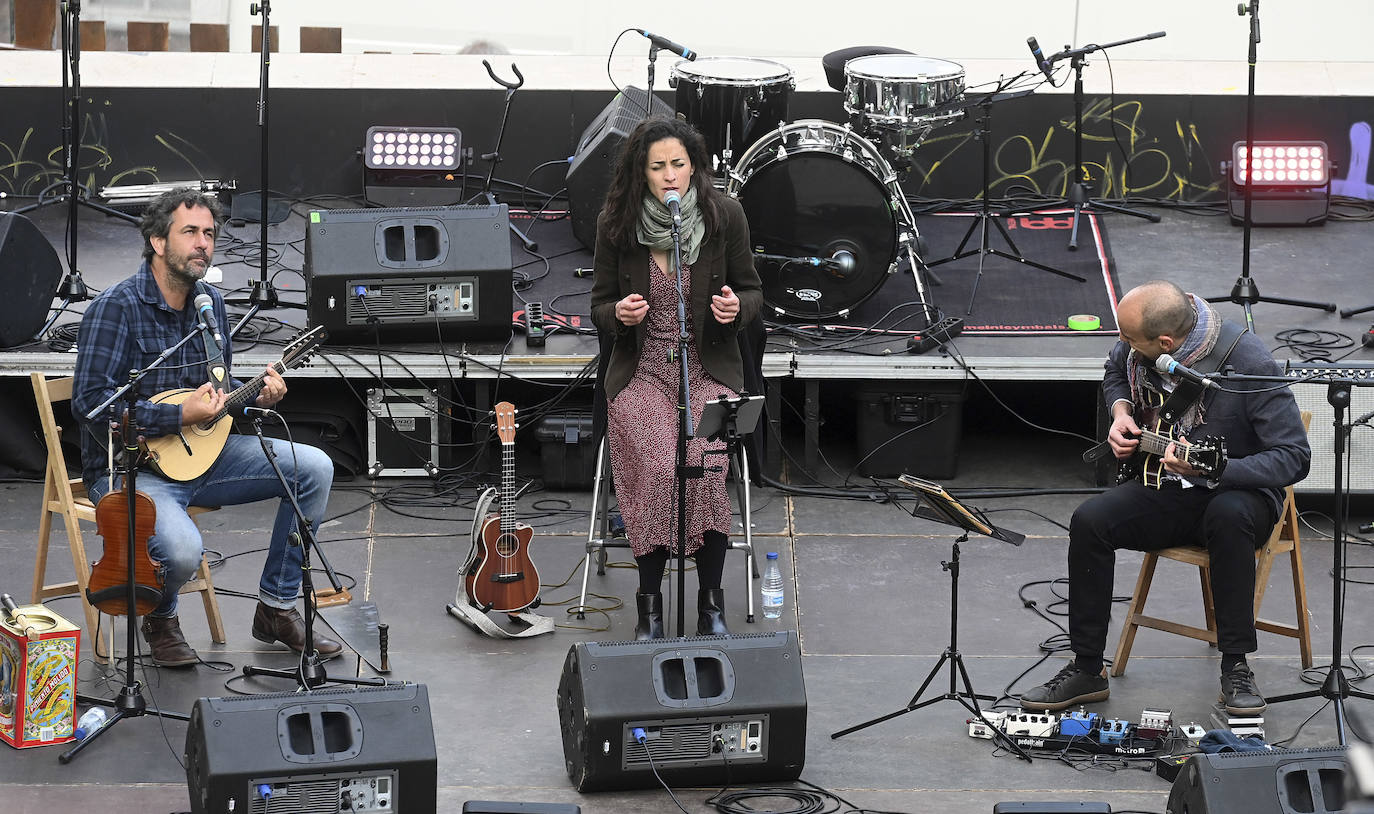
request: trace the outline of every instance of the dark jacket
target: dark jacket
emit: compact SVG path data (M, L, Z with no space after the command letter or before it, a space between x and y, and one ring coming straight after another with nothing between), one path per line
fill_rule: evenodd
M711 376L737 392L744 388L743 365L736 333L756 317L763 302L761 281L754 267L747 222L739 202L724 197L721 207L723 218L717 233L706 236L695 263L691 265L689 317L692 321L698 358ZM591 317L600 332L615 336L605 380L605 395L610 400L622 390L635 374L643 344L645 323L627 327L615 317L615 303L634 292L649 298L649 249L638 244L628 248L616 247L607 239L605 224L599 221L594 263L594 280L591 295ZM728 284L740 300L740 312L730 325L718 324L710 310L710 298Z
M1301 481L1309 471L1311 453L1306 432L1295 400L1289 388L1266 382L1222 382L1222 389L1210 388L1203 394L1203 420L1188 433L1190 441L1209 436L1224 437L1228 461L1215 488L1260 490L1269 498L1276 518L1283 501L1283 487ZM1241 374L1275 376L1283 371L1254 333L1245 332L1226 361L1226 366ZM1129 346L1119 341L1108 356L1103 386L1104 401L1109 407L1118 400L1132 400L1126 370Z

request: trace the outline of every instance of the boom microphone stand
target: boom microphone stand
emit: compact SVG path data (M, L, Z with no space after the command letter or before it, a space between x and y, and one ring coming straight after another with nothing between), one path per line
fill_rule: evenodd
M381 686L386 683L385 679L345 678L329 678L314 646L313 628L317 613L310 561L310 551L314 548L334 590L341 591L343 586L316 540L310 523L297 501L294 489L279 466L273 448L262 431L263 415L281 417L276 411L254 408L246 411L251 415L251 423L265 455L282 486L284 494L295 514L297 531L291 535L291 545L302 545L302 589L305 599L305 642L296 670L277 670L246 665L241 669L244 676L259 675L297 680L299 690L310 691L330 681L355 685Z
M1066 49L1046 59L1045 68L1061 59L1068 58L1075 76L1074 87L1075 156L1073 181L1069 187L1068 200L1073 206L1072 228L1068 248L1075 251L1078 247L1078 232L1080 216L1085 211L1092 213L1099 210L1129 215L1158 223L1162 220L1159 214L1137 211L1123 206L1092 198L1083 163L1082 149L1083 135L1082 116L1084 101L1083 81L1082 77L1085 58L1088 54L1118 46L1165 36L1165 32L1160 31L1103 45L1090 44L1078 49Z
M61 5L62 89L64 108L61 132L63 155L63 178L40 192L36 203L14 210L14 214L22 214L62 202L68 205L67 233L68 273L59 286L57 294L64 299L47 325L38 333L41 337L68 305L89 299L90 295L80 273L78 262L79 207L83 206L136 225L140 220L136 217L89 200L78 178L79 167L82 90L80 76L80 0L69 0ZM53 197L45 197L54 190L62 190Z
M992 104L1003 90L1024 76L1024 72L1002 83L975 103L982 109L982 117L978 119L975 136L982 144L982 196L980 213L972 219L964 236L951 256L926 263L928 268L973 256L978 256L978 269L966 313L971 314L983 273L985 257L989 255L1000 257L1080 282L1087 281L1082 276L1025 258L1000 219L1013 213L1004 211L995 214L990 211L990 173L991 169L990 148ZM989 247L989 222L999 231L1011 251ZM975 230L981 229L979 248L965 249ZM1001 98L1012 98L1030 92L1022 91Z
M1244 200L1243 221L1242 271L1228 296L1206 297L1207 302L1229 301L1242 305L1247 329L1254 333L1255 329L1252 307L1256 302L1263 302L1319 309L1328 312L1336 312L1337 306L1333 303L1319 303L1311 301L1262 296L1250 273L1252 218L1252 174L1249 161L1253 153L1256 66L1257 60L1257 45L1260 40L1260 28L1258 11L1259 0L1251 0L1249 5L1239 4L1237 11L1240 16L1250 15L1248 64L1248 81L1246 115L1246 144L1247 170L1244 174L1243 193Z

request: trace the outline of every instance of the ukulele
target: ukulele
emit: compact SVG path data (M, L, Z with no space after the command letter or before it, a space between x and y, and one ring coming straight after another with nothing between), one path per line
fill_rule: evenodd
M219 457L227 440L232 424L231 416L241 414L242 407L251 405L262 389L266 376L265 372L228 394L225 408L211 419L201 424L182 426L174 433L145 440L143 445L149 461L158 473L171 480L188 481L203 475ZM321 325L293 338L284 348L281 360L272 366L279 374L304 363L325 340L326 332ZM179 404L194 395L196 389L172 389L155 395L149 400L155 403Z
M537 605L540 591L539 575L527 551L534 532L530 526L515 522L515 475L514 471L515 409L510 402L501 402L495 406L496 428L502 447L502 474L499 492L500 511L488 514L482 523L481 533L470 558L473 564L467 569L465 580L468 597L473 605L483 610L513 613Z

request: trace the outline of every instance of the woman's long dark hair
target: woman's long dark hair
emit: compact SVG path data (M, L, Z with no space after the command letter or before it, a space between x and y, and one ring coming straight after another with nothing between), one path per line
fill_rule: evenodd
M674 137L683 144L693 169L691 184L696 191L696 202L702 213L707 237L714 234L722 217L720 206L723 195L714 187L710 159L703 137L692 125L680 119L656 117L642 121L632 132L618 158L614 174L602 212L603 222L612 243L623 249L636 241L636 227L647 186L645 175L649 148L653 143Z

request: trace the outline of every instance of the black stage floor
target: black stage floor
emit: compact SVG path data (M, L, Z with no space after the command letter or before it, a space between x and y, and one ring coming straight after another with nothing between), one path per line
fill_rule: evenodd
M833 741L830 733L906 706L949 639L949 529L913 518L898 505L800 495L762 486L753 492L756 548L779 553L789 588L787 611L779 621L745 622L743 555L732 553L727 563L728 620L733 632L799 631L808 711L804 780L835 792L858 807L904 811L985 811L1006 800L1097 800L1119 810L1163 811L1169 787L1146 763L1048 758L1026 764L967 734L963 707L946 701ZM354 581L354 602L372 601L390 629L390 678L428 685L438 754L439 811L458 811L465 800L565 801L595 812L667 811L675 807L664 790L578 794L565 774L555 694L567 649L578 640L619 641L631 635L634 572L619 566L591 579L595 605L609 609L579 622L564 615L580 586L589 492L537 492L520 500L520 515L537 529L531 551L545 582L543 612L560 622L555 635L501 642L479 636L446 614L468 546L473 491L439 496L430 481L339 481L321 535L333 565ZM1021 547L978 536L963 544L959 645L979 693L1018 692L1054 673L1063 655L1038 663L1060 640L1064 568L1065 525L1081 493L972 499L998 524L1028 535ZM58 764L56 747L6 752L0 767L5 812L187 810L189 797L180 759L187 725L145 718L121 723L68 765ZM292 689L292 683L262 679L226 681L247 663L289 667L294 660L249 636L252 603L233 594L254 590L269 514L252 506L227 508L204 518L205 541L227 559L214 571L228 627L228 645L212 645L198 602L183 603L183 627L204 659L228 666L141 672L150 698L169 710L188 711L198 697ZM1252 273L1265 294L1329 300L1347 309L1374 302L1369 259L1374 240L1369 223L1330 223L1325 228L1256 230ZM1166 276L1204 294L1226 294L1239 272L1240 231L1219 219L1167 212L1161 225L1111 216L1111 244L1123 287ZM1012 487L1075 491L1094 487L1093 475L1078 460L1085 441L1031 430L1004 413L969 421L958 451L958 476L944 481L953 490ZM1127 675L1113 681L1111 699L1093 708L1108 717L1137 720L1143 707L1170 708L1176 721L1208 724L1217 689L1217 654L1203 643L1149 631L1139 635ZM0 486L0 552L5 591L24 599L31 581L41 487L31 482ZM1321 501L1304 499L1303 551L1318 665L1328 662L1332 648L1332 524ZM1024 360L1101 356L1111 338L972 336L958 341L963 355ZM85 216L82 225L81 262L91 284L103 288L131 270L138 246L134 230ZM1270 739L1306 748L1337 742L1335 715L1318 699L1271 706L1264 723ZM1370 317L1343 320L1333 314L1266 304L1254 309L1259 332L1277 348L1283 330L1339 331L1358 340ZM1362 541L1349 547L1345 650L1374 642L1365 572L1374 556ZM1267 695L1305 689L1295 642L1264 633L1252 664ZM1165 563L1156 579L1152 605L1177 607L1185 620L1201 622L1197 579L1188 567ZM839 484L856 460L852 441L843 433L822 435L823 481ZM1278 566L1266 601L1265 616L1292 621L1287 567ZM79 673L82 690L105 695L118 685L83 649ZM1051 412L1062 393L1051 375L1029 383L1021 402ZM1128 554L1117 565L1117 595L1130 595L1140 558ZM705 811L714 787L675 790L687 811ZM327 665L334 675L373 674L351 655ZM1374 728L1368 703L1348 705L1360 733ZM49 209L37 219L61 246L61 218ZM82 616L74 598L50 604L70 620ZM52 577L70 571L64 549L56 549ZM783 475L797 484L807 479L790 460ZM231 286L255 271L227 266ZM352 612L333 608L325 613L342 626ZM1374 362L1374 350L1356 351L1349 361ZM229 227L234 234L252 241L257 229ZM23 366L17 351L4 354L8 366ZM612 563L629 564L625 551L611 551ZM928 693L947 689L943 671ZM1222 305L1223 314L1238 319L1239 306ZM1352 657L1367 669L1366 649Z

